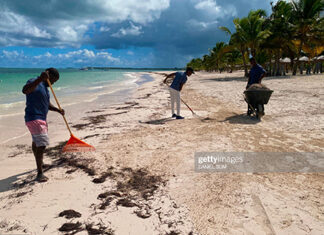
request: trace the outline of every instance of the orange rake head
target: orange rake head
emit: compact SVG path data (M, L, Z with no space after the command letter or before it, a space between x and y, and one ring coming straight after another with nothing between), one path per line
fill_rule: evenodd
M69 140L64 147L62 151L65 152L80 152L95 151L95 148L92 146L77 138L72 134Z

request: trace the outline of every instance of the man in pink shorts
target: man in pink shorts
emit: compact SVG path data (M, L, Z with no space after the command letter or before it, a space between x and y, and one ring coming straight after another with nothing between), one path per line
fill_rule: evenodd
M49 179L43 174L43 156L45 149L49 144L48 132L47 117L48 110L55 111L63 115L64 115L64 110L61 110L53 106L50 102L50 95L48 89L48 85L47 80L48 78L53 85L59 78L59 72L54 68L49 68L42 72L39 77L28 80L22 91L26 96L25 121L28 128L32 136L32 150L35 156L38 173L36 179L37 181L41 182L45 182Z

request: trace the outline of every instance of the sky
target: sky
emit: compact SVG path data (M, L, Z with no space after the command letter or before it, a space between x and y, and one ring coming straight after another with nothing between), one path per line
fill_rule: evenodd
M208 53L208 49L213 48L218 41L228 41L229 37L223 32L219 30L219 26L225 26L233 29L233 19L237 17L245 17L250 10L264 9L270 12L270 0L1 0L0 5L0 67L38 68L53 67L57 68L96 66L112 67L163 68L184 67L192 58L196 58Z

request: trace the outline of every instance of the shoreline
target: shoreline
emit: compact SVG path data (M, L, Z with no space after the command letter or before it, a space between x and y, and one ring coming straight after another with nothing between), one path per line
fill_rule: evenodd
M57 145L49 148L45 155L46 173L50 179L46 184L33 184L35 164L28 146L21 146L12 151L12 157L2 160L7 167L0 169L0 199L0 229L11 229L15 232L38 233L58 233L58 229L67 222L80 223L80 228L86 230L90 227L107 231L111 229L117 234L166 234L171 233L190 234L214 234L215 230L222 234L255 233L302 234L306 231L318 232L323 231L323 193L324 174L318 173L198 173L193 170L193 154L200 151L235 152L308 152L324 151L324 136L321 130L324 120L318 101L323 98L322 78L311 77L307 80L301 79L265 79L264 83L276 91L266 107L266 115L261 123L245 116L245 104L240 96L245 82L236 80L240 73L230 74L226 80L223 75L198 73L190 78L181 96L201 118L193 117L183 104L181 112L186 120L175 120L170 118L169 92L162 83L163 76L152 73L153 80L140 85L125 103L93 109L77 122L73 122L73 131L88 143L97 147L97 151L80 154L61 154L60 150L63 144L55 138ZM58 217L59 213L70 209L80 212L81 217L69 219ZM3 189L4 184L13 185L11 189ZM308 107L309 114L298 110ZM317 129L310 128L316 120ZM24 162L24 166L16 166L17 162ZM311 118L317 110L316 119ZM285 101L292 105L286 107ZM37 215L38 221L32 219Z
M146 78L145 79L141 77L145 74L138 72L137 74L125 72L124 76L130 76L127 80L120 81L110 84L109 89L99 94L96 94L94 98L91 98L91 93L85 96L73 97L64 97L59 100L61 105L67 112L66 116L69 123L79 121L80 117L75 113L81 113L84 115L92 109L97 109L103 106L120 104L126 101L135 91L140 85L150 80ZM13 114L1 115L0 119L1 123L0 129L3 136L0 136L0 146L5 145L9 143L9 145L12 140L16 140L29 134L28 130L26 129L23 121L25 102L22 102L24 106L23 108L19 107L22 112L17 112ZM26 131L17 135L8 137L8 133L10 135L6 130L7 126L12 122L19 123L18 128ZM61 117L57 118L56 115L49 111L49 116L48 121L49 123L58 122L58 123L62 122ZM54 106L58 106L57 105L51 93L51 101ZM72 103L66 103L72 98L79 101ZM18 144L24 144L27 142L24 140L20 140ZM89 97L87 98L84 101L84 97Z
M126 72L120 74L123 76L118 80L114 80L101 81L94 83L90 87L78 86L76 88L77 90L70 89L74 86L67 87L67 85L63 86L60 84L53 86L55 92L60 99L62 103L65 107L70 106L76 103L70 103L69 100L80 99L85 99L85 102L90 102L95 100L102 95L114 93L118 91L124 89L121 87L131 84L135 83L139 78L133 73L124 71ZM17 91L21 99L15 98L10 98L16 100L13 102L0 104L0 107L5 109L5 114L2 113L0 116L0 120L8 116L20 115L24 114L25 101L25 97L22 93ZM18 113L17 110L24 110ZM50 91L51 98L53 96ZM11 108L13 110L7 110ZM138 72L139 74L142 72ZM70 90L69 92L66 90ZM82 93L82 95L79 94Z

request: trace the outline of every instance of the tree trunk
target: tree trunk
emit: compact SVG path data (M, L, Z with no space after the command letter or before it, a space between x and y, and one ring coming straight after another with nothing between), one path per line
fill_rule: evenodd
M314 61L313 74L318 73L318 64L317 60Z
M245 58L245 54L244 49L241 45L241 51L244 67L245 72L244 76L247 77L248 77L248 71L246 62Z
M298 67L300 66L300 62L299 59L300 57L303 44L303 40L301 40L297 56L297 60L294 67L293 71L293 75L296 75Z
M290 58L291 62L290 63L290 68L291 70L293 76L294 74L293 75L294 72L294 68L295 64L294 62L294 58L293 54Z
M280 54L279 50L276 50L275 61L275 68L276 66L275 76L279 76L281 75L280 72L280 67L279 54Z
M271 62L272 58L272 54L270 51L269 56L270 54L269 64L269 68L268 73L270 77L272 74L272 69Z
M253 48L251 48L251 54L254 59L256 56L256 50Z

